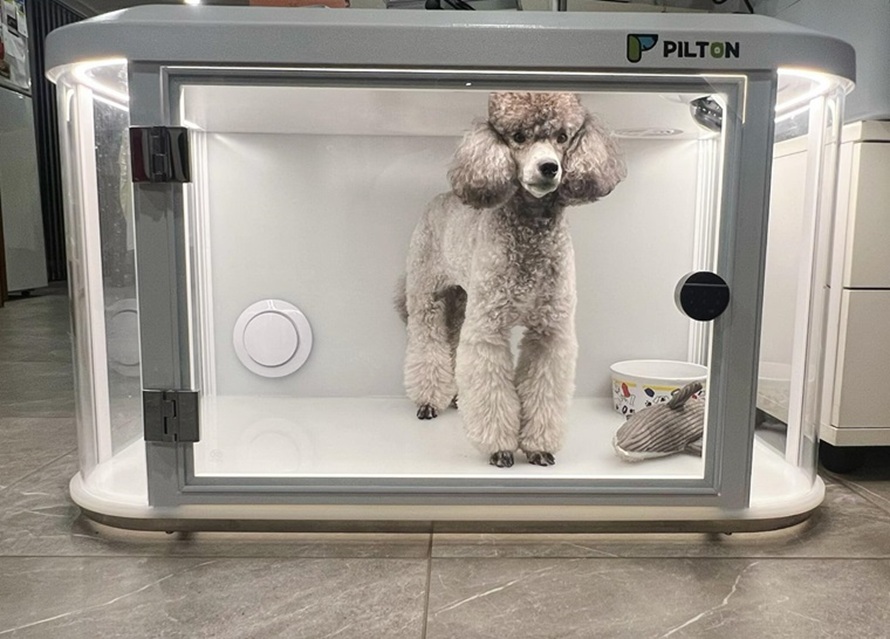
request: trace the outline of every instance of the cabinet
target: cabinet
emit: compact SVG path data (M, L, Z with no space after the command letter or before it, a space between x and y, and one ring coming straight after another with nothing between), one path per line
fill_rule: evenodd
M886 380L890 377L890 247L890 122L865 121L849 124L844 128L840 155L838 199L831 264L825 375L820 438L832 446L857 446L890 445L890 396L885 391Z

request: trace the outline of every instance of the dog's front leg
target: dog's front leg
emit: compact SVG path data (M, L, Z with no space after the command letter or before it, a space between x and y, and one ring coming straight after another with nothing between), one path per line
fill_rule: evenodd
M521 403L520 446L531 464L547 466L555 463L554 453L561 448L565 431L570 403L574 387L574 375L578 349L574 326L573 304L568 304L559 320L543 326L531 326L526 332L520 344L520 352L516 370L516 385Z
M481 450L489 454L491 463L500 467L513 466L513 453L518 448L520 402L513 381L513 364L509 341L509 329L503 323L503 314L474 300L471 292L467 305L467 314L461 333L456 356L456 378L460 396L459 408L469 439Z

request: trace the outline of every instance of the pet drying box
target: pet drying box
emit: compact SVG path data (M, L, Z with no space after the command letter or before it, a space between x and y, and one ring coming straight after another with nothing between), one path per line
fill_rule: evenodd
M161 6L120 11L62 28L47 38L47 76L57 85L75 355L79 470L69 489L87 516L116 526L151 529L476 529L648 529L749 530L791 525L818 508L825 490L815 470L828 259L843 101L854 80L854 49L840 41L760 16L603 13L448 12ZM447 167L462 134L485 116L492 91L572 92L612 132L624 155L628 177L604 200L568 209L577 275L578 362L566 444L548 469L525 463L498 469L464 437L459 409L447 409L433 421L419 421L402 385L405 328L392 303L413 229L430 199L449 189ZM613 406L610 365L627 360L688 361L706 369L703 451L626 464L610 444L625 418ZM760 368L770 371L767 398L757 375Z

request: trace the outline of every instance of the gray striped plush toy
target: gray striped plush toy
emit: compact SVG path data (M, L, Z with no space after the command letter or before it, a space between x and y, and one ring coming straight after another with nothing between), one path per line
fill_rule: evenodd
M613 439L613 446L617 454L626 461L635 462L685 452L701 455L704 424L705 401L692 397L702 389L702 383L694 382L674 392L673 396L668 403L657 404L643 409L631 415L616 433Z

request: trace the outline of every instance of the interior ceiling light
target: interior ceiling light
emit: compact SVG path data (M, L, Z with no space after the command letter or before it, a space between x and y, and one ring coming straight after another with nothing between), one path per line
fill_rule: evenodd
M613 131L614 136L625 138L645 138L672 137L682 134L683 130L672 128L648 127L642 128L635 128L617 129Z

